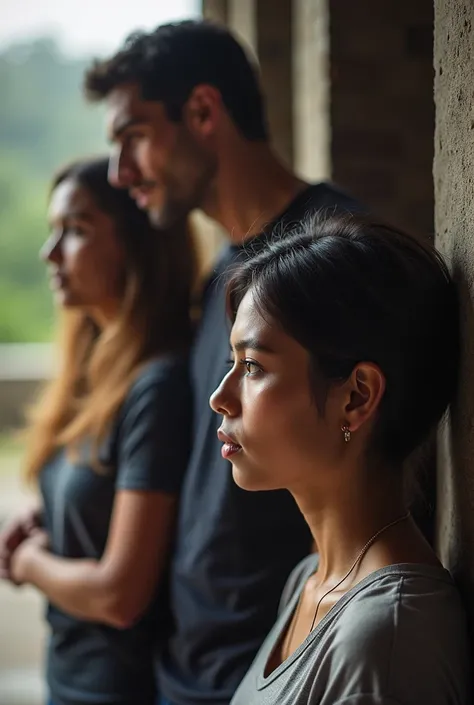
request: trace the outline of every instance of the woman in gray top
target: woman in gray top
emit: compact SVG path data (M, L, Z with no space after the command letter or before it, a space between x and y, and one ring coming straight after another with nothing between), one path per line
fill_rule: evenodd
M297 233L276 239L236 271L228 287L228 305L233 324L231 337L232 367L211 399L212 408L224 417L219 433L223 456L231 461L234 481L245 490L289 490L306 518L318 548L318 555L308 557L292 573L283 596L279 618L231 702L235 705L461 705L469 703L469 664L465 618L456 587L407 512L403 464L443 416L455 390L458 364L458 311L455 287L439 254L430 246L385 225L355 217L306 220Z

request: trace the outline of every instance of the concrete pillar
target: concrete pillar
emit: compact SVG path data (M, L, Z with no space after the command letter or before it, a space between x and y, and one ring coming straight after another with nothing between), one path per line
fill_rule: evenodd
M204 18L226 25L228 22L228 10L229 0L204 0L202 4L202 13Z
M293 165L293 55L292 32L292 0L257 0L255 9L256 13L257 56L260 64L262 80L266 98L269 122L274 143L278 152L289 165Z
M411 0L405 3L398 0L365 0L358 2L351 0L330 1L330 22L332 173L334 180L350 191L383 216L410 229L433 233L433 214L434 208L432 175L434 116L433 91L433 0Z
M257 40L256 7L256 0L230 0L228 18L228 25L250 53L253 58L257 60Z
M298 174L310 181L327 180L331 175L330 77L329 9L327 0L293 0L293 83L294 167Z
M459 286L461 303L462 341L461 381L457 401L453 407L449 423L440 435L438 471L439 490L438 517L438 545L443 561L455 576L463 592L473 626L474 621L474 165L474 5L471 0L435 0L435 35L434 52L436 121L434 175L436 207L435 211L436 243L451 261L452 269Z

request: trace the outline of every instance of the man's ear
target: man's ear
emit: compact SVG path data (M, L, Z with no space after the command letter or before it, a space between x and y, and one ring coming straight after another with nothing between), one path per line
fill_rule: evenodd
M205 138L214 134L221 119L223 108L222 98L220 92L213 86L206 84L202 84L195 87L192 91L183 109L183 119L191 133Z

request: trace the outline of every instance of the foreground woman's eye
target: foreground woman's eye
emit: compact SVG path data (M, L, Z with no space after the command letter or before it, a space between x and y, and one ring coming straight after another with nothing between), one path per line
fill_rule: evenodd
M246 368L246 376L252 376L261 372L261 367L254 361L250 359L246 358L240 361L240 364Z

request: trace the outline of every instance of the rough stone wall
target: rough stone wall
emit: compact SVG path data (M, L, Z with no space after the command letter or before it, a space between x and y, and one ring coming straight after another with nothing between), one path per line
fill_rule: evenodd
M301 176L312 181L327 180L331 175L330 85L329 0L293 0L293 100L294 122L294 167Z
M402 2L398 0L338 0L330 3L332 175L335 180L385 217L404 226L424 232L433 232L433 196L432 173L434 120L432 48L433 26L433 0L413 0Z
M256 40L257 54L260 66L262 84L265 96L271 133L277 151L287 164L293 164L293 85L292 0L256 0L255 6Z
M257 43L256 5L255 4L256 0L229 0L227 24L232 30L244 46L251 57L256 61Z
M452 269L459 285L461 302L462 344L463 349L458 399L453 408L449 425L441 432L438 467L438 544L443 561L452 571L464 592L471 619L474 626L474 3L470 0L435 0L435 40L434 47L436 122L434 163L436 243L451 261Z
M202 11L203 17L223 24L227 24L229 11L228 4L228 0L203 0L202 5Z

